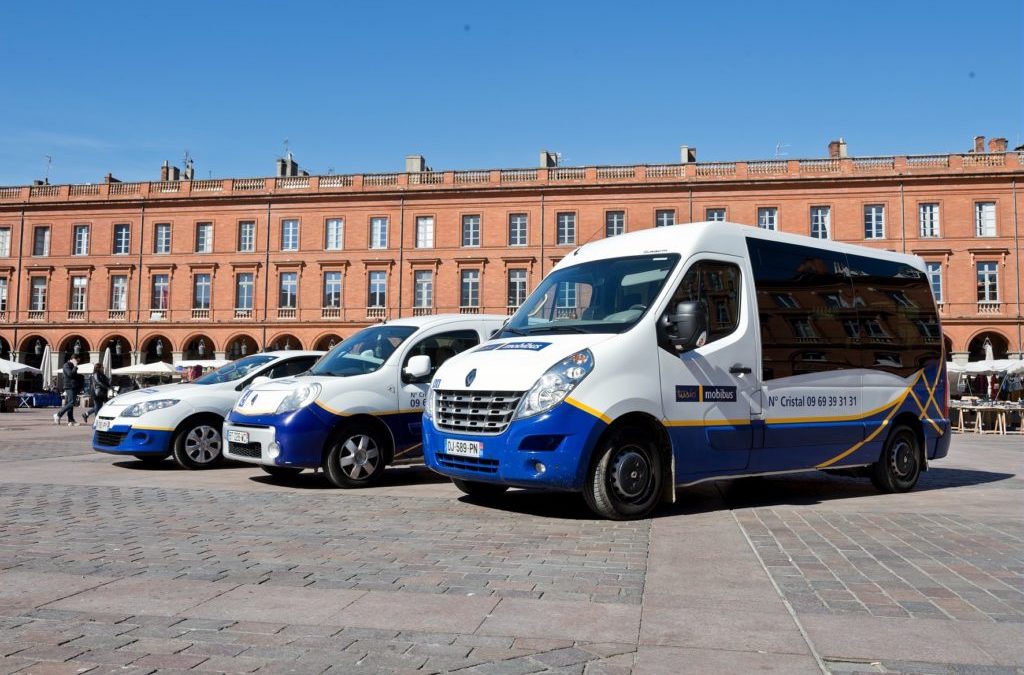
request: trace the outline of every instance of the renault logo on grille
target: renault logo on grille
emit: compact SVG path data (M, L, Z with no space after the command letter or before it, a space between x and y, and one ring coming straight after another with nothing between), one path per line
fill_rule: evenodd
M475 379L477 373L477 369L472 369L467 375L465 379L465 385L470 386Z

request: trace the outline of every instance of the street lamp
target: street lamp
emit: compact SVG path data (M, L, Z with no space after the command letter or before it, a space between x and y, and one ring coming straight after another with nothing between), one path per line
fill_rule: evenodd
M240 352L243 357L247 354L247 344L243 339L241 342L240 348Z
M197 352L201 359L205 355L206 347L204 339L200 338L197 349Z
M82 346L80 340L77 338L73 346L73 352L76 356L80 355L82 350Z
M162 340L158 339L155 345L155 353L158 357L162 357L164 348Z
M37 338L34 344L34 352L36 356L41 356L43 351L43 345L40 339Z
M119 357L122 356L122 350L123 350L121 341L119 339L115 339L114 344L114 351L115 355Z

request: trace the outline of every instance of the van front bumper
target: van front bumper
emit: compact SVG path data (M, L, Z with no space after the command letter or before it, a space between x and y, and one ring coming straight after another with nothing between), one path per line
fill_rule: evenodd
M452 478L520 487L572 491L581 491L594 447L607 425L606 421L563 401L547 413L511 422L500 435L488 435L456 432L436 428L433 418L423 416L423 444L425 463L432 470ZM482 443L480 457L467 457L446 452L448 440L461 440Z
M334 416L314 403L292 413L248 416L232 411L223 425L224 457L242 462L272 466L286 466L300 468L318 468L322 462L322 450L327 439L337 422ZM231 442L232 432L245 433L248 439L247 443Z

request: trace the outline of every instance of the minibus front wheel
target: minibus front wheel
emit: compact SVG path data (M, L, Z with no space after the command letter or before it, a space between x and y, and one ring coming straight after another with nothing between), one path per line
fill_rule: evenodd
M620 520L643 518L651 513L658 503L662 486L662 460L656 444L645 428L634 426L624 426L613 431L599 447L588 472L583 492L585 502L592 511L606 518Z
M905 425L901 425L894 428L887 439L879 461L872 467L871 478L873 483L878 490L885 493L907 492L915 486L919 478L922 465L922 455L920 439L913 429Z

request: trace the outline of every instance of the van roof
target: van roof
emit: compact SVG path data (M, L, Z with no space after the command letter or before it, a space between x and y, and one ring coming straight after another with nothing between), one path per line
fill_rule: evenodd
M385 325L414 326L418 328L425 328L456 321L469 321L474 320L504 322L508 317L504 315L486 314L467 314L450 313L413 317L409 317L399 318L387 321Z
M881 259L909 264L918 269L924 270L923 261L917 256L811 237L761 229L752 226L720 221L705 221L693 223L647 229L587 243L565 256L558 266L568 266L583 262L610 258L661 252L680 253L685 258L694 253L702 251L717 251L725 253L746 254L745 238L751 237Z

